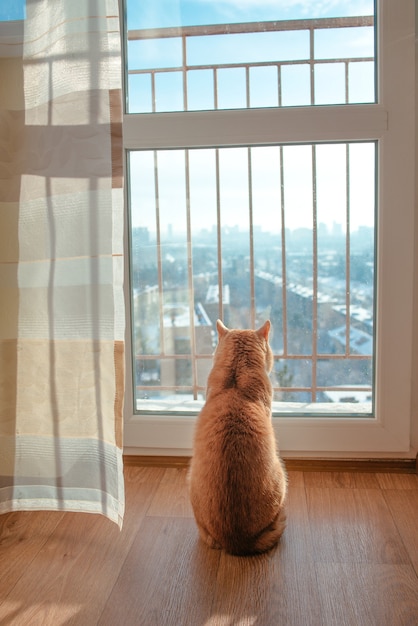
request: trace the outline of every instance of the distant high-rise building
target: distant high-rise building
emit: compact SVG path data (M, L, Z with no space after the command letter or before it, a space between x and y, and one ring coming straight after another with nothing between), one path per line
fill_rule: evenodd
M334 221L332 227L332 235L335 237L342 237L343 235L342 225L339 223Z

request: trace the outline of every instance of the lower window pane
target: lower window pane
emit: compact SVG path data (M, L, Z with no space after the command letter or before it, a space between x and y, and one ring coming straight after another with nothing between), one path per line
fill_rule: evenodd
M221 318L228 327L257 328L268 318L273 322L270 342L276 359L271 378L274 390L274 414L311 414L372 415L373 409L374 361L375 207L375 146L374 142L318 145L136 151L130 153L131 264L132 292L134 399L135 409L170 412L198 410L205 397L206 378L211 366L211 355L216 345L216 319Z

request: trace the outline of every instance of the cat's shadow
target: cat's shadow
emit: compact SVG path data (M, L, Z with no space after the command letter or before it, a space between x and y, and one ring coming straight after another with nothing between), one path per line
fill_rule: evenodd
M271 612L271 593L274 593L274 582L276 571L279 567L280 555L283 548L281 542L274 548L264 554L246 557L229 555L222 550L213 550L206 546L201 540L197 539L191 558L191 570L190 574L193 581L193 593L196 602L200 604L200 620L193 622L198 626L236 626L236 624L244 624L249 626L267 624Z

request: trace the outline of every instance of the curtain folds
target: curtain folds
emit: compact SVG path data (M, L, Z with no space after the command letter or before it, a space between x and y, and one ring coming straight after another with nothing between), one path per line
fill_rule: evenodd
M16 42L0 59L0 75L11 89L0 95L0 511L53 509L102 513L121 526L124 510L122 450L122 417L124 385L123 231L121 64L118 0L28 0L23 29L22 55L18 56Z

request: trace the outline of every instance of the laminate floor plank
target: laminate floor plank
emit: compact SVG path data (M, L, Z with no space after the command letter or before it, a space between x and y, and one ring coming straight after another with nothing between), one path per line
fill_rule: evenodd
M384 490L387 489L414 490L418 490L418 474L412 474L380 473L382 474L377 474L377 478L380 488Z
M418 577L418 490L386 490L383 493L396 525L401 536L417 575Z
M118 624L125 626L196 626L210 623L214 589L221 552L207 548L198 538L198 532L193 519L177 517L168 518L147 516L141 525L129 555L98 623L102 626L114 626Z
M0 515L0 606L17 582L22 576L29 565L36 557L65 514L53 511L20 511Z
M187 477L187 468L167 468L164 474L150 506L148 515L155 516L193 517L193 513L190 501L186 477Z
M141 468L125 468L125 478L127 505L123 531L106 518L99 515L75 513L66 513L37 554L24 570L23 574L0 606L0 623L26 626L70 624L86 626L95 625L112 590L138 529L138 524L145 515L164 470Z
M336 472L332 471L322 472L313 471L304 473L304 482L306 487L340 488L359 489L379 489L380 487L376 474L372 473L352 472Z
M350 563L318 563L316 567L319 587L321 591L321 620L317 623L326 626L416 626L418 622L418 580L411 565L387 564Z
M389 563L410 564L407 552L381 490L373 489L311 488L306 489L307 494L309 522L311 529L316 563Z

